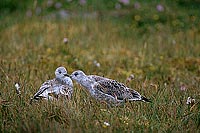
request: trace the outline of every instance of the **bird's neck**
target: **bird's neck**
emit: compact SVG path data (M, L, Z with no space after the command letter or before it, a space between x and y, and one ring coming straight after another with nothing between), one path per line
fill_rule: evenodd
M88 78L85 78L81 80L80 83L81 85L91 93L94 93L93 85L96 83Z
M56 78L57 81L62 84L65 85L73 86L73 83L69 81L72 81L67 78L69 77L64 77L66 78Z
M71 79L69 77L65 77L63 80L64 84L66 84L70 86L71 87L73 87L73 83Z

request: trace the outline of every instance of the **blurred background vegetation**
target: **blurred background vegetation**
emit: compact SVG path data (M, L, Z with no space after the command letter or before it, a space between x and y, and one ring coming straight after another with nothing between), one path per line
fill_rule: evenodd
M97 132L117 132L128 131L151 132L199 132L200 120L200 106L199 102L200 96L200 19L200 0L194 0L87 0L0 0L0 89L0 118L1 132L79 132L84 131ZM57 102L49 103L44 101L31 105L29 103L30 98L38 89L43 82L54 77L55 68L62 65L66 67L70 73L77 69L81 69L90 74L96 74L108 77L126 83L133 88L152 100L153 104L147 104L139 102L127 103L126 106L118 108L109 108L92 99L81 87L75 84L73 99L69 102ZM22 93L21 96L16 95L14 86L16 82L20 84ZM191 97L195 99L195 103L186 104L187 97Z
M1 28L7 24L2 23L2 18L3 20L11 15L16 15L20 18L24 18L28 17L29 18L37 16L39 17L50 18L52 19L56 17L62 19L66 19L69 17L81 15L81 12L84 16L93 17L97 16L101 19L104 19L108 17L115 18L116 19L120 18L120 22L126 23L133 28L134 27L140 27L147 31L150 27L154 28L158 28L160 24L161 25L165 25L167 24L172 27L173 30L195 28L195 26L199 25L199 12L200 4L199 0L158 0L148 1L142 0L138 1L134 0L108 0L110 1L104 0L58 0L24 0L20 1L14 0L1 0L0 6L0 10Z

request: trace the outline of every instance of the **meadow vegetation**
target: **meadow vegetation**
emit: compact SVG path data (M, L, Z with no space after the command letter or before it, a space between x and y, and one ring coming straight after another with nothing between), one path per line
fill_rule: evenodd
M154 1L150 2L142 1L136 3L136 1L131 1L127 4L114 1L106 2L108 1L89 0L84 4L78 4L78 1L73 1L69 4L65 4L65 0L60 2L62 6L58 8L54 7L56 0L51 7L46 5L45 1L26 2L17 5L13 4L15 1L4 0L4 6L0 6L0 89L0 131L5 132L120 132L124 131L143 132L199 132L200 120L200 103L199 105L200 94L200 21L198 1L181 0L171 1ZM136 102L127 103L124 107L109 108L105 105L96 101L80 86L74 82L74 93L71 101L62 100L53 102L43 101L29 104L30 99L44 81L48 79L54 78L54 71L59 66L65 66L70 74L75 70L80 69L84 71L88 74L95 74L115 79L126 84L152 100L152 103ZM15 82L20 83L21 95L16 95ZM69 10L69 14L63 18L61 13L57 15L58 11L63 10ZM188 105L186 101L188 97L194 98L196 102ZM68 44L63 43L63 38L68 38ZM128 82L130 75L134 75L134 78ZM38 6L41 10L36 12ZM105 124L106 121L109 125Z

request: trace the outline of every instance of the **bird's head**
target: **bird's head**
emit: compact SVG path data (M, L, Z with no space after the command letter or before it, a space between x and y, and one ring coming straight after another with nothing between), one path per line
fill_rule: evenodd
M85 73L83 71L79 70L75 71L70 75L70 79L71 78L76 81L79 82L86 77Z
M65 68L66 67L59 67L55 70L55 74L56 78L61 79L65 77L66 76L68 76L67 71Z

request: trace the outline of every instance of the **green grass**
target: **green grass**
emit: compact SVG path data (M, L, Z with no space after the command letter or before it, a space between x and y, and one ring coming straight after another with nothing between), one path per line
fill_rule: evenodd
M145 5L145 11L134 11L119 17L114 17L111 11L106 11L107 15L90 18L75 17L67 20L57 19L46 19L42 16L34 16L31 18L26 18L22 16L17 17L19 13L13 13L7 16L0 22L0 89L0 116L1 132L108 132L120 132L124 131L143 132L199 132L200 118L200 106L199 102L200 86L200 38L199 25L195 23L198 19L193 23L187 17L188 13L178 6L174 7L178 12L174 18L167 13L163 14L169 18L165 22L161 21L156 21L150 22L152 14L157 13L153 11L148 12L146 17L138 22L133 19L135 15L143 16L149 7ZM63 101L51 102L41 101L32 105L29 104L30 98L38 89L43 82L48 79L54 78L54 72L57 67L62 65L66 67L69 73L80 68L88 74L96 74L105 76L119 81L125 83L127 78L132 74L136 77L127 85L154 101L152 103L134 102L128 103L123 107L107 108L107 106L96 101L81 87L75 83L74 91L74 95L71 101ZM188 26L174 25L170 20L176 20L179 16L187 16L183 23ZM21 96L17 96L14 86L16 82L20 83L21 89ZM189 96L196 99L196 103L192 106L186 105L186 101ZM62 41L65 36L69 39L69 43L65 45ZM100 63L100 68L94 65L94 60ZM185 92L180 90L181 86L186 86ZM197 9L193 9L189 13L196 13ZM111 125L106 127L103 122L107 122ZM155 5L154 2L149 5Z

